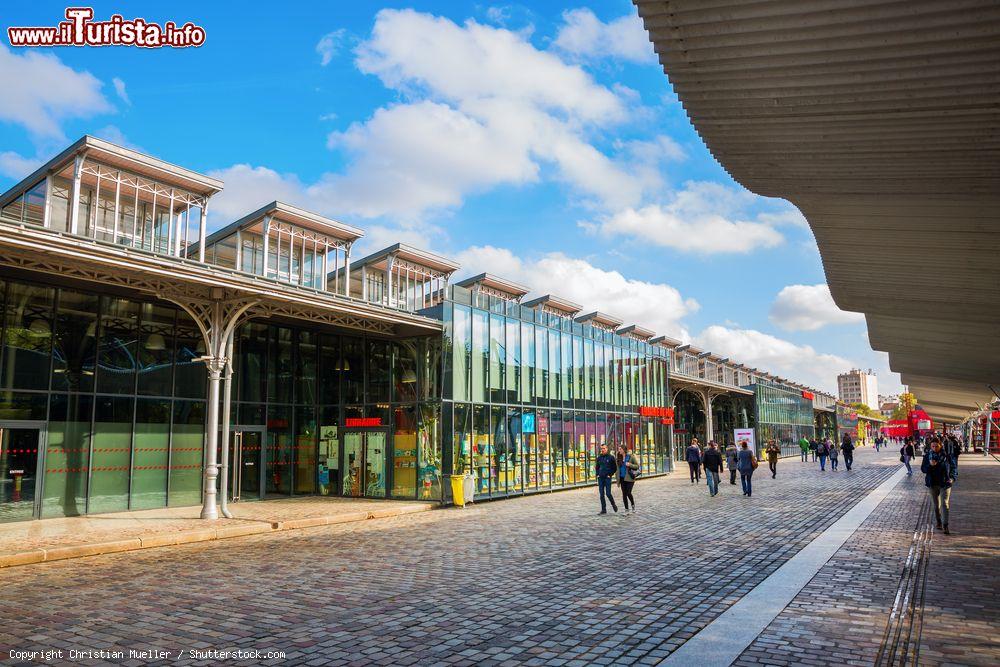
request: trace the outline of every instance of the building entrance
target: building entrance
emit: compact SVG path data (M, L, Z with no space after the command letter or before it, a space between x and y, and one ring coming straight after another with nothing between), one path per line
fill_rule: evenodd
M340 458L343 465L343 480L342 495L352 497L361 497L384 498L386 494L386 451L389 433L387 429L344 429L342 433L342 448L343 454Z
M236 426L231 433L230 478L230 485L231 501L236 502L242 500L260 500L260 493L264 471L262 460L264 433L263 427L254 427Z
M42 444L42 424L31 422L0 422L0 522L30 519L39 516L40 488L39 452Z

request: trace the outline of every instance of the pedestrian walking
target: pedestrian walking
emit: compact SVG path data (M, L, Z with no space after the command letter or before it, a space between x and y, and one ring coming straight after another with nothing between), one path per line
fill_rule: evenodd
M799 444L801 452L801 462L807 462L811 443L807 437L804 436L800 439Z
M904 443L900 450L900 461L903 462L907 470L907 476L912 476L912 470L910 462L915 456L913 441L912 437L908 436L904 439Z
M817 462L817 454L820 441L815 438L810 439L810 444L811 458L812 462Z
M725 453L730 474L730 485L736 485L736 478L738 462L738 450L736 446L732 441L727 446Z
M769 468L772 473L772 479L776 478L777 465L779 456L781 452L780 448L774 439L768 440L768 443L765 452L768 462Z
M715 497L718 493L720 474L724 468L724 463L722 454L719 450L716 442L711 440L708 447L703 456L703 462L707 483L710 493L710 497Z
M754 470L758 467L758 463L753 451L749 450L747 442L743 441L738 452L738 468L744 495L748 497L752 496L752 477Z
M827 440L819 440L816 444L816 448L815 452L820 463L821 471L825 471L826 461L829 454L829 449L827 444Z
M950 502L951 489L954 482L949 458L943 450L941 441L935 437L931 442L929 451L924 454L920 470L925 474L925 484L928 488L934 506L937 529L943 529L944 534L949 534Z
M618 468L619 484L622 494L624 514L635 513L635 500L632 493L636 478L639 476L641 468L641 459L632 451L632 445L618 448Z
M840 448L837 441L831 441L828 445L829 458L831 467L831 471L837 471L839 464L839 458Z
M961 453L961 446L957 438L949 435L943 444L943 450L949 461L951 468L952 479L957 482L958 470L958 458Z
M686 460L689 465L691 481L693 483L700 481L701 473L702 452L697 439L693 439L691 444L686 451Z
M849 472L852 468L853 462L853 454L855 446L849 434L845 434L843 443L842 443L841 448L843 455L845 467Z
M607 514L607 502L609 502L616 513L618 508L612 495L612 486L613 480L618 471L618 467L615 457L609 453L607 445L602 444L600 448L600 453L596 461L596 468L601 506L601 514Z

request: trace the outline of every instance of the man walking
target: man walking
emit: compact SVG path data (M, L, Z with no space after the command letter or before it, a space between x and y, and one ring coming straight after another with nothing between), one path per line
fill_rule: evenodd
M818 447L820 440L814 438L810 440L810 444L811 458L812 462L816 462L817 458L817 453Z
M815 451L820 463L821 471L825 471L826 460L829 453L829 449L825 439L817 441L817 446Z
M809 439L805 435L800 439L799 444L801 452L801 462L808 462L808 456L810 447L810 443Z
M778 460L781 451L780 448L774 439L768 441L768 444L765 451L770 470L772 473L772 479L776 478L776 472Z
M843 451L844 461L847 471L851 470L853 462L853 453L855 446L849 434L845 433L841 447L842 453Z
M710 497L715 497L718 493L720 474L723 470L724 464L722 455L717 446L716 441L710 440L708 448L703 457L703 462L708 486L710 493Z
M695 483L699 481L701 472L700 468L702 460L702 452L697 439L693 439L691 444L686 451L686 460L689 464L691 483Z
M925 474L925 484L929 490L935 512L937 529L943 529L945 534L949 534L950 497L952 485L954 480L949 459L943 450L941 441L936 438L931 441L930 450L924 454L920 470Z
M597 458L596 463L596 471L598 482L601 506L601 510L600 514L607 514L606 505L607 501L609 501L615 513L618 509L612 494L612 482L618 471L618 465L615 457L609 453L607 445L602 444L600 448L600 454Z

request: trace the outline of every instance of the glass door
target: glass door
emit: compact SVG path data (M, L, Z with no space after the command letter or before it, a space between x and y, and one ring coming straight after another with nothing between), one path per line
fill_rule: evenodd
M241 500L260 500L261 478L263 471L261 461L262 447L264 439L263 428L235 427L231 433L230 478L230 485L231 501L235 502Z
M0 522L30 519L38 516L37 505L40 495L38 491L39 469L39 453L41 441L41 426L24 426L0 422Z
M344 429L343 434L343 474L342 495L352 497L363 497L384 498L386 493L386 450L388 435L386 430L356 430Z

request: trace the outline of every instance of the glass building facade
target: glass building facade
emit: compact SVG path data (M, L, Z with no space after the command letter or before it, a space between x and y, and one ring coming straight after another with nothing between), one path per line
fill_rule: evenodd
M614 450L620 445L631 444L642 460L645 474L663 473L671 470L668 428L659 418L640 416L640 407L665 407L668 403L668 350L536 308L454 286L448 288L448 298L434 309L444 323L443 409L442 418L445 437L445 470L474 475L477 496L494 498L594 483L596 455L602 443Z
M756 422L756 437L758 449L763 450L768 440L775 439L781 448L781 456L792 456L799 453L798 441L803 437L811 438L815 435L813 401L803 396L801 391L760 380L754 385L757 421Z

